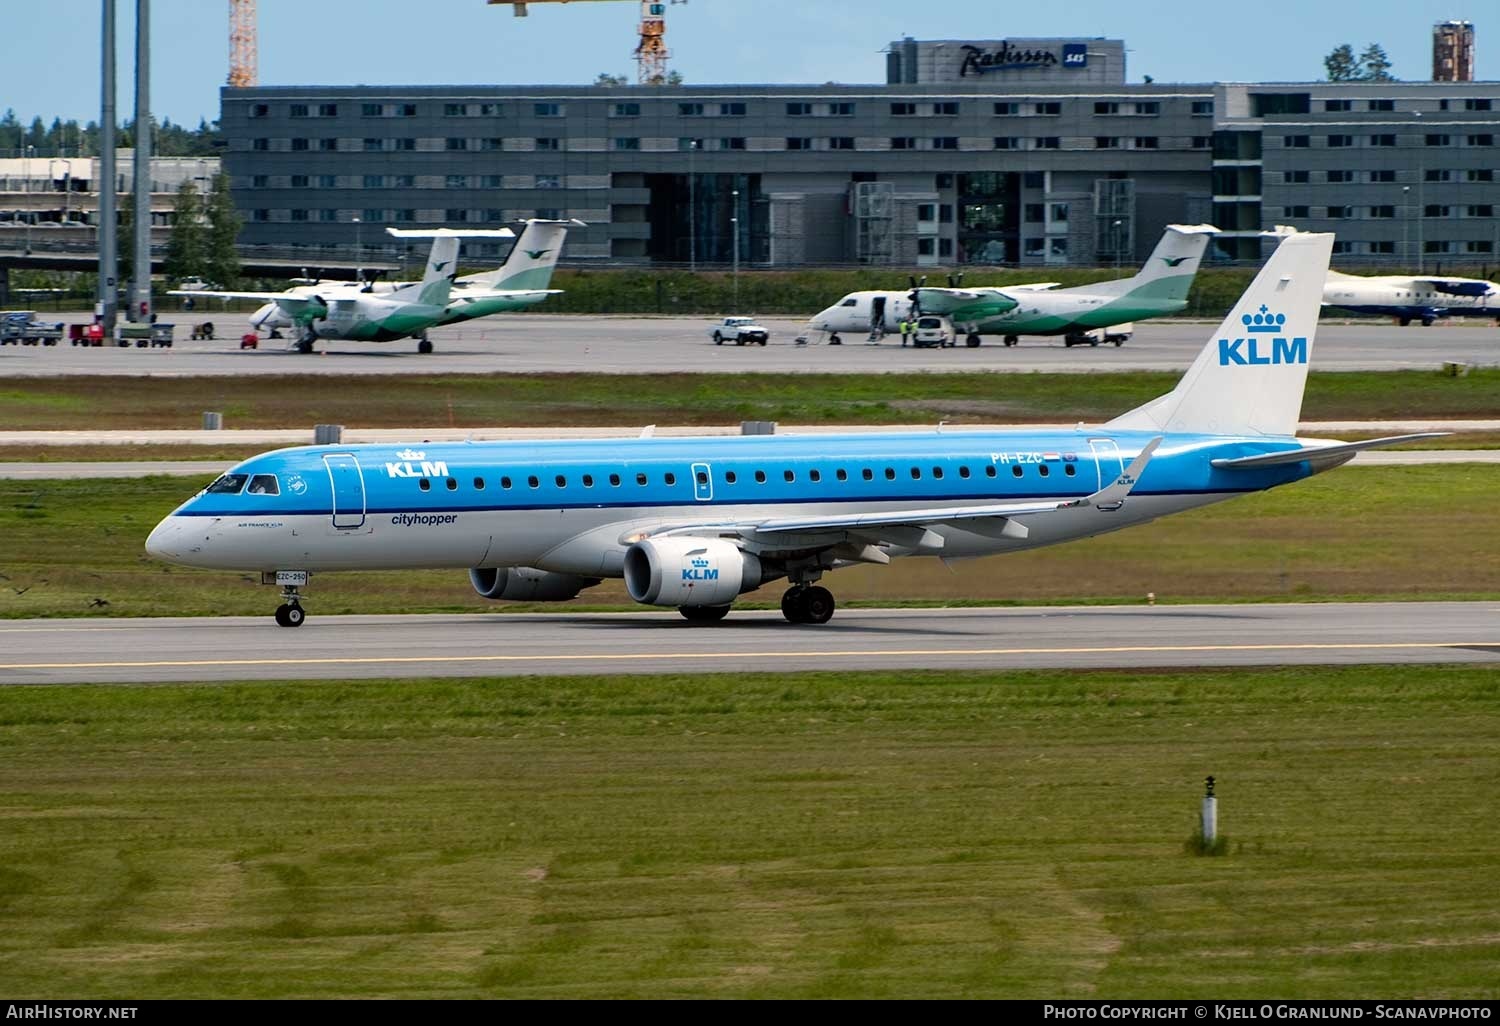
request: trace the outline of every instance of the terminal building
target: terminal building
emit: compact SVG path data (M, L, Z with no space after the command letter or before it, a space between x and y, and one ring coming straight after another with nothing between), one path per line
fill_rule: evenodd
M1343 264L1492 263L1499 248L1500 83L1450 82L1203 84L1128 83L1123 40L1050 39L895 41L887 48L884 84L792 86L229 87L221 93L224 163L245 222L242 245L318 249L330 244L373 251L389 226L475 226L530 217L576 217L589 225L569 236L566 260L638 264L797 266L1129 265L1145 259L1165 223L1213 222L1225 230L1213 253L1223 260L1259 260L1262 230L1280 224L1336 233Z

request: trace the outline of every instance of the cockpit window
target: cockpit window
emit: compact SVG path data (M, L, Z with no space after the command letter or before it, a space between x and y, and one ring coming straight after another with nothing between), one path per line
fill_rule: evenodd
M853 307L857 305L857 300L853 296L841 302L840 307Z
M251 494L279 495L279 483L275 475L265 474L257 474L252 477L247 492Z
M242 474L225 474L212 483L206 490L208 494L239 494L245 485L248 475Z

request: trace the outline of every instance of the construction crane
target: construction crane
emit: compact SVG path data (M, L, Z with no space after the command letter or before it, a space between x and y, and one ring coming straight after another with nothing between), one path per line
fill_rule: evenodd
M668 4L684 3L688 0L640 0L641 12L639 27L639 42L634 52L638 67L637 84L642 85L661 85L667 81L667 62L670 55L665 43L665 12ZM491 5L511 4L515 17L527 16L528 4L554 2L565 3L571 0L486 0Z
M257 32L256 21L256 0L229 0L230 28L230 65L228 85L236 87L255 86L258 80Z

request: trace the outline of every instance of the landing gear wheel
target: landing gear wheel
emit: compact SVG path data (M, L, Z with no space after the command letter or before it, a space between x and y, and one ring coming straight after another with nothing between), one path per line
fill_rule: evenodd
M830 336L828 343L830 345L841 345L842 343L840 336L836 334Z
M975 333L970 333L966 339L966 345L970 348L978 348L981 344L981 338L979 334Z
M1006 335L1004 338L1004 343L1005 347L1012 347L1018 345L1018 336L1014 335Z
M723 619L731 608L728 604L720 606L679 607L679 612L685 619L695 623L705 623L716 622Z
M801 607L805 614L804 622L812 624L824 624L830 620L836 608L834 597L828 590L819 586L806 588L800 601Z
M421 337L418 343L418 352L422 354L429 354L433 352L433 344L427 337Z
M806 622L806 611L802 601L807 590L803 587L793 587L785 592L781 600L781 610L786 620L792 623L801 623Z
M315 336L308 336L300 339L294 344L294 349L300 354L306 355L312 353Z
M278 625L284 627L300 627L305 619L305 612L299 604L290 603L278 606L275 612L275 619Z

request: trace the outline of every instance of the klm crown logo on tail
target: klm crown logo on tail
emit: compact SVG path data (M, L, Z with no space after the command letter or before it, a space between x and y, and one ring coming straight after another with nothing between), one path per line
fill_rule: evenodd
M1306 337L1283 337L1286 314L1271 314L1266 305L1262 304L1259 312L1253 315L1245 314L1242 319L1249 338L1219 339L1219 365L1259 365L1308 364L1308 346ZM1257 338L1256 335L1273 335L1270 339Z

